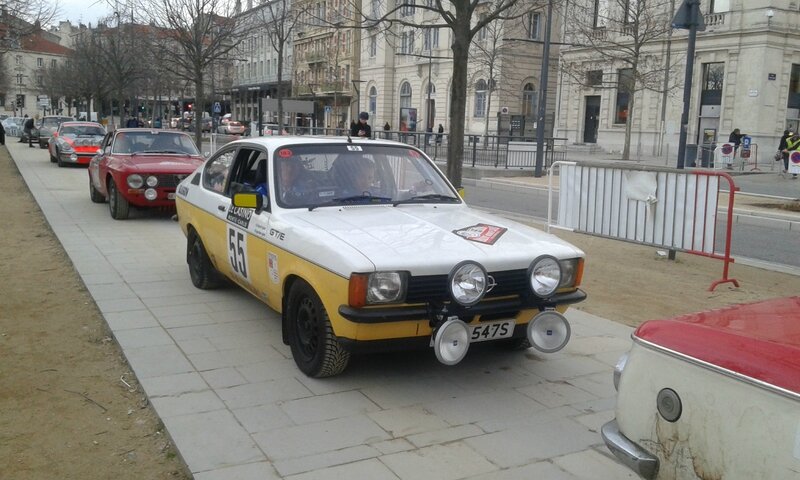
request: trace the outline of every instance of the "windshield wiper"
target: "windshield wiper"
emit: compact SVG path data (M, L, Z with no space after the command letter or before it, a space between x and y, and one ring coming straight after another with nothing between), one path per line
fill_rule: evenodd
M458 198L449 195L439 194L427 194L423 195L419 195L408 198L409 199L400 200L393 202L393 206L397 206L401 204L416 203L423 202L431 200L435 200L451 202L458 202Z
M341 204L352 203L359 201L369 200L363 204L385 204L391 202L392 199L389 197L375 196L367 194L360 194L362 195L357 195L340 198L335 198L327 202L317 205L309 206L307 210L312 211L319 207L332 206Z
M149 154L184 154L186 153L181 151L175 150L147 150L143 152L140 153Z

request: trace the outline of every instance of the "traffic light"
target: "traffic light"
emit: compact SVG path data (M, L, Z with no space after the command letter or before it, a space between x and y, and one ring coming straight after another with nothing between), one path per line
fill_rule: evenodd
M190 111L192 111L193 106L194 105L190 103L187 105L187 109Z

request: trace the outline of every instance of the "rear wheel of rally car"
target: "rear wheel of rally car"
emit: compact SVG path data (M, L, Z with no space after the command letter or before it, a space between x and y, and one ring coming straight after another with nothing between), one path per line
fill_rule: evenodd
M113 179L109 177L107 186L108 190L109 204L109 208L112 218L119 220L127 219L129 215L129 204L126 198L121 193L117 187Z
M191 230L187 242L187 260L191 280L194 286L199 289L208 290L217 288L221 282L220 275L213 265L205 249L201 239L194 230Z
M334 334L327 312L319 297L306 282L299 280L291 288L287 303L288 309L286 313L288 321L287 325L289 342L294 359L300 370L310 377L318 378L332 376L340 373L346 368L351 354L342 348Z

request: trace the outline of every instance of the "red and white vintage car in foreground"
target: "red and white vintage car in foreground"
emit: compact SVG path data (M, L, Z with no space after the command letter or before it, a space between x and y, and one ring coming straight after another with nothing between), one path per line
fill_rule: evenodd
M644 323L633 333L633 346L615 367L614 382L618 390L616 419L602 426L602 435L607 445L617 458L646 479L698 479L787 480L800 478L800 296L736 306Z
M112 219L124 219L128 217L130 206L141 207L175 207L175 193L178 183L203 164L204 160L190 136L180 132L130 128L132 129L119 129L106 135L102 142L100 150L96 150L96 155L88 165L90 199L97 204L108 200Z
M50 161L62 167L68 164L88 164L97 151L106 133L105 129L101 124L94 122L62 122L53 134L48 143Z

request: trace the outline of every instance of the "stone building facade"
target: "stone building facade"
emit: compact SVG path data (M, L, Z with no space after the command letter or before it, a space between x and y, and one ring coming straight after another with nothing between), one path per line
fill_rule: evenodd
M795 0L701 0L701 8L706 30L697 33L687 144L710 145L726 141L735 128L751 136L765 160L772 156L784 129L798 129L800 120L800 3ZM621 74L626 65L604 62L596 50L582 46L568 46L562 49L563 65L583 68L584 81L573 75L561 75L556 127L556 136L568 137L570 143L596 144L608 151L621 151L624 143L625 122L628 117L620 101L626 94ZM662 91L643 89L635 92L635 106L632 114L631 157L657 155L676 156L680 129L687 34L687 30L675 30L643 45L643 58L654 65L670 66L661 75L673 88ZM581 45L580 33L588 21L590 35L624 35L632 25L625 24L623 4L631 4L618 0L579 0L568 15L574 21L565 23L566 42ZM649 2L664 11L659 14L670 22L680 1ZM623 26L614 30L613 23Z

